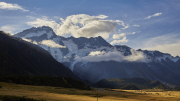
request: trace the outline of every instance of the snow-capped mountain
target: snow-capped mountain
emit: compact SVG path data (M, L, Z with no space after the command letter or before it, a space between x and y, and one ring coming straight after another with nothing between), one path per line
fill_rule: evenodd
M113 46L107 42L101 37L90 38L86 38L82 37L78 38L71 37L67 38L61 36L57 36L50 27L43 26L43 27L34 28L28 29L14 35L16 37L20 37L25 40L32 43L36 44L48 51L57 61L62 63L69 68L77 75L82 79L86 79L94 83L102 79L119 78L133 78L135 77L146 78L150 80L158 80L164 83L169 83L173 84L180 85L180 57L174 57L169 54L162 53L158 51L138 50L131 49L131 48L124 45L119 45Z

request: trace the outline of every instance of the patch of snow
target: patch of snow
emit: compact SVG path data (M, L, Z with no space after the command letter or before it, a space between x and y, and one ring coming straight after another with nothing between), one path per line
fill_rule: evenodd
M41 44L54 48L66 48L66 46L63 46L54 42L53 40L44 40L38 43Z
M154 51L150 51L148 52L154 56Z
M54 58L55 59L59 62L61 62L62 58L63 58L62 53L59 48L50 48L49 50L51 54Z
M41 44L39 44L39 46L46 50L47 52L48 50L48 46Z
M177 62L180 58L178 56L177 58L172 56L168 58L175 62Z
M47 32L45 31L39 31L36 33L29 33L22 38L30 38L36 36L38 37L44 34L45 33Z
M100 51L104 50L105 48L106 52L113 51L114 51L114 49L107 47L103 47L105 46L97 48L96 49L88 48L84 48L79 50L78 53L76 53L77 56L82 57L89 55L91 52Z
M55 43L59 43L60 39L58 38L53 38L53 40Z
M157 60L161 61L162 59L165 60L167 59L165 58L168 58L174 62L177 62L180 58L176 57L178 58L172 56L168 54L169 55L166 54L160 57L156 57Z
M68 48L69 52L66 56L69 57L74 53L77 53L78 51L78 47L72 40L68 40L66 41L62 41L67 48Z
M62 58L63 58L62 53L59 48L55 48L49 47L45 45L41 44L38 45L50 53L53 57L55 59L59 62L61 62Z
M53 35L53 31L49 31L51 32L47 33L47 38L50 39Z
M75 62L71 63L70 67L68 68L71 69L72 72L74 68L74 65L79 61L73 61Z

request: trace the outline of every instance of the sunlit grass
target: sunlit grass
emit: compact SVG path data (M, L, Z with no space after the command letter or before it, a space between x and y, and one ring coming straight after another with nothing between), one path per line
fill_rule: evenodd
M93 90L83 90L71 88L56 87L44 86L37 86L25 85L9 83L1 82L2 86L2 88L0 88L0 95L19 96L19 97L26 96L26 98L31 98L39 100L45 99L47 101L91 101L97 101L97 97L99 101L140 101L138 100L144 101L148 101L146 100L153 101L161 101L159 100L166 101L171 101L180 99L180 92L178 91L165 91L160 89L156 89L136 90L132 90L112 89L103 89L103 91L100 91L94 87Z

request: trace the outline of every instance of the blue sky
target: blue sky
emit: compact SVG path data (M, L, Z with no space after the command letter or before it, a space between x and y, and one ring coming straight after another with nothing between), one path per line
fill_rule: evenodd
M14 34L22 31L29 28L34 27L42 26L44 25L52 27L56 34L67 37L69 36L80 37L92 37L101 36L110 43L114 45L126 45L130 47L135 49L139 49L158 50L165 53L169 53L174 56L178 55L180 56L180 6L180 0L0 0L0 30L2 30Z

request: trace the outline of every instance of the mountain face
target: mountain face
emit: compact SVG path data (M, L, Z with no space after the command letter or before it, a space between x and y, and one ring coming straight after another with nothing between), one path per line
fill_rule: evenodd
M80 79L75 75L73 74L71 70L66 67L62 64L56 61L47 51L40 47L31 43L25 41L20 38L16 38L11 36L4 32L0 31L0 75L5 75L9 74L14 75L27 75L46 76L54 76L69 77L78 80Z
M32 28L26 30L16 34L15 37L21 37L22 39L40 46L49 52L57 61L62 63L71 70L83 80L88 80L94 83L98 81L103 79L120 78L144 78L148 79L152 81L157 80L164 84L168 84L168 83L176 85L180 85L180 56L174 57L169 54L156 51L140 50L142 49L136 50L130 48L130 47L123 45L119 45L113 46L107 42L101 37L90 38L86 38L82 37L78 38L71 37L67 38L56 35L51 28L43 26L44 27Z

